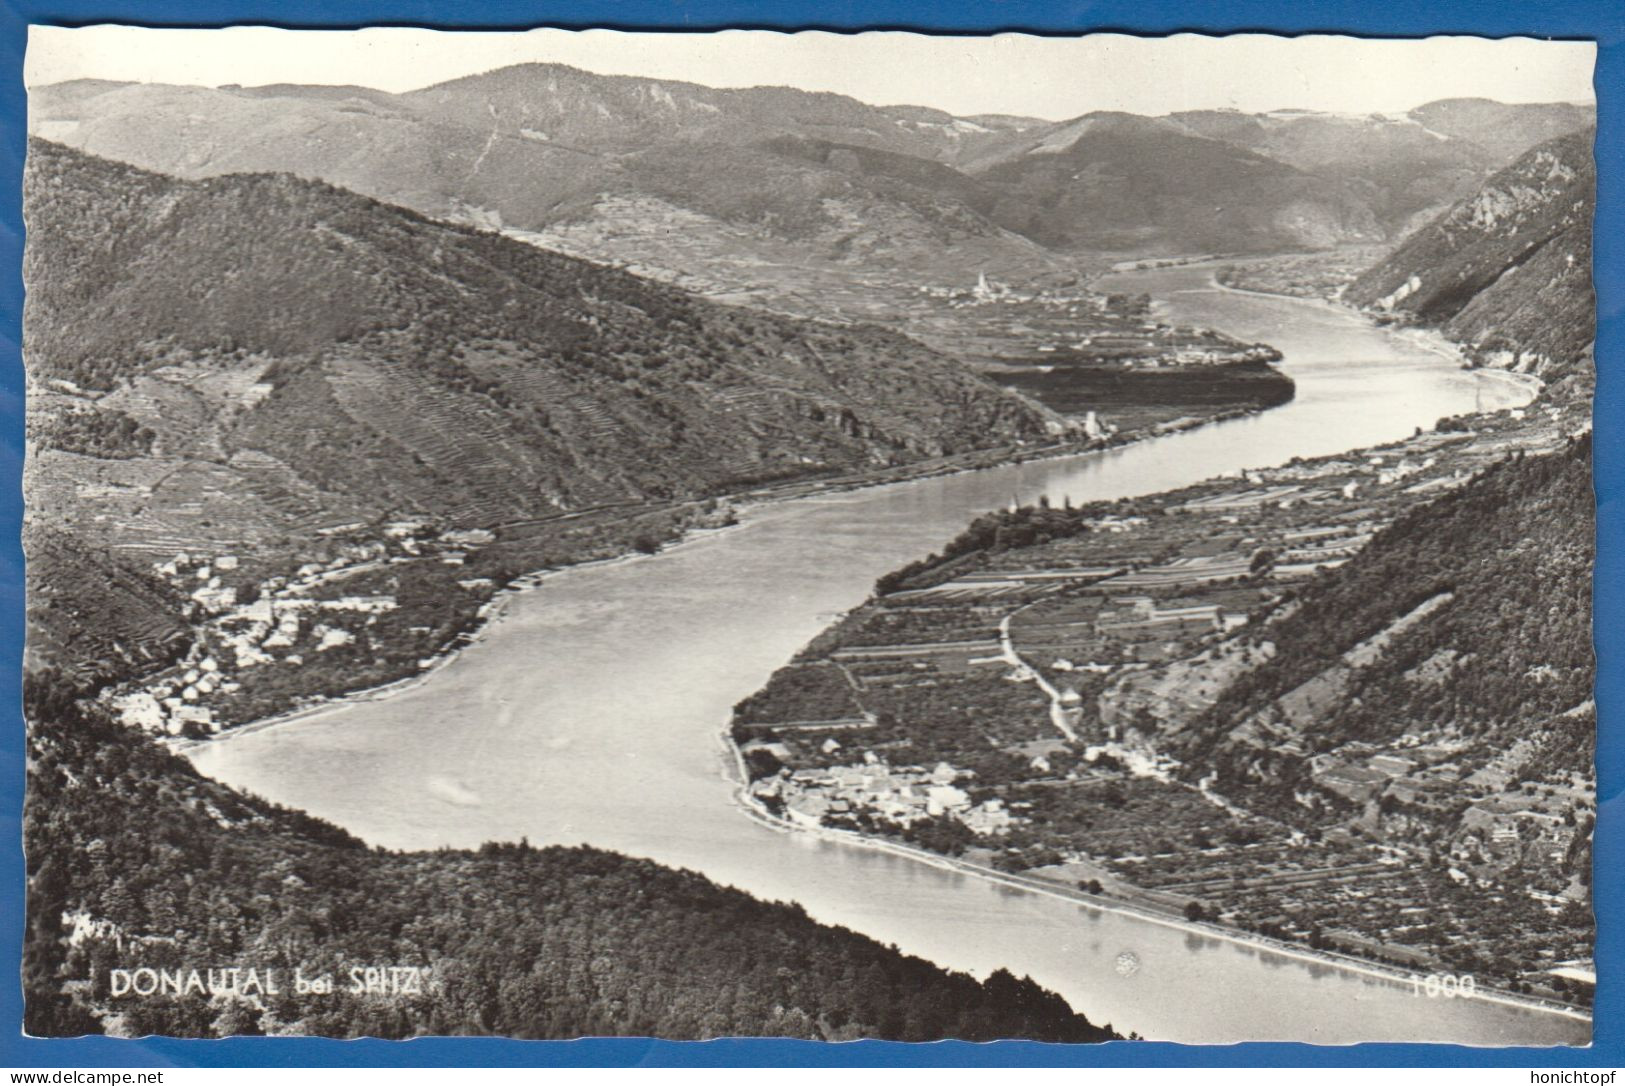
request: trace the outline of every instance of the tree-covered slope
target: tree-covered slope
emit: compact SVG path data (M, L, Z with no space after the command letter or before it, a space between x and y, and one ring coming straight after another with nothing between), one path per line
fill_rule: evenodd
M1115 1036L1072 1012L1058 996L1001 971L984 981L948 972L844 929L818 925L797 907L764 903L693 874L596 850L493 845L475 852L391 853L370 849L335 827L218 786L148 739L85 716L51 675L29 681L29 786L24 828L29 878L25 971L27 1030L42 1037L97 1032L208 1037L261 1032L348 1037L480 1033L532 1039L625 1034L690 1039L734 1035L914 1040L1023 1038L1086 1043ZM115 996L110 970L141 969L237 968L274 971L279 994ZM418 991L353 993L350 970L372 966L421 970L401 985ZM331 995L298 994L293 970L336 980Z
M841 259L850 217L886 223L892 233L935 233L933 252L940 258L963 247L996 265L1045 259L1037 245L1001 230L960 200L955 188L974 184L942 162L961 148L1001 138L995 130L932 111L899 114L842 96L771 87L723 90L673 81L593 74L560 65L527 63L396 95L359 88L280 86L258 88L68 83L34 90L30 120L36 133L112 159L190 179L242 172L287 172L321 180L438 218L478 218L532 231L566 221L599 220L634 227L648 222L617 202L649 197L702 217L688 224L724 241L741 231L755 243L794 241L800 260ZM937 177L898 185L776 151L779 139L828 141L937 167Z
M1181 758L1192 764L1221 769L1226 780L1302 776L1297 757L1258 739L1256 724L1278 715L1278 699L1337 668L1343 693L1323 706L1303 738L1311 754L1357 740L1382 744L1411 731L1441 731L1502 747L1522 737L1540 740L1547 770L1588 772L1594 749L1591 716L1572 712L1588 703L1595 673L1590 627L1594 508L1589 436L1557 454L1505 460L1463 489L1410 512L1380 534L1347 565L1322 576L1283 602L1277 616L1247 636L1274 644L1274 659L1234 680L1211 707L1176 739ZM1433 602L1387 643L1379 655L1358 668L1339 668L1345 653Z
M487 522L619 501L700 495L760 480L884 465L1047 435L1058 426L1054 416L906 338L872 326L831 326L708 303L679 290L487 233L439 223L330 186L285 175L231 175L194 182L174 180L35 140L26 170L26 352L31 375L118 393L154 373L192 389L230 385L233 398L210 400L202 413L153 412L159 454L181 450L225 463L269 456L314 489L378 512L409 509Z
M1477 361L1555 378L1579 371L1595 333L1590 272L1592 219L1595 205L1595 167L1591 148L1594 132L1588 129L1542 143L1490 178L1479 190L1412 235L1398 250L1349 286L1344 296L1351 302L1439 328L1469 349Z

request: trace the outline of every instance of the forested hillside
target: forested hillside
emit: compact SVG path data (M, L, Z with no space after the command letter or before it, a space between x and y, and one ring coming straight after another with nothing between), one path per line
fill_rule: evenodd
M246 495L275 472L278 492L310 492L309 503L351 513L414 509L481 524L619 501L696 496L764 480L886 465L1045 435L1060 427L1054 416L899 335L871 326L831 326L707 303L678 290L490 234L434 222L327 185L282 175L235 175L194 182L172 180L36 140L26 170L28 296L24 330L31 375L114 394L94 406L132 415L152 455L204 461L254 478L226 488Z
M1593 719L1585 712L1594 678L1591 626L1594 503L1590 471L1590 438L1578 439L1561 455L1516 458L1499 464L1471 485L1408 514L1378 536L1351 562L1282 600L1278 616L1247 636L1274 644L1274 659L1230 683L1215 703L1176 742L1181 759L1216 770L1233 783L1306 773L1299 757L1259 741L1257 725L1275 716L1277 700L1336 667L1354 646L1382 632L1430 600L1436 604L1361 667L1340 669L1343 694L1319 708L1313 729L1303 736L1312 753L1355 741L1388 743L1408 731L1448 733L1503 749L1522 737L1540 741L1545 772L1590 772L1594 751Z
M738 256L750 244L795 243L780 255L802 261L844 260L850 238L870 224L884 224L881 259L904 262L930 255L956 260L962 274L987 261L1000 268L1045 261L1042 248L996 224L959 199L967 178L945 163L934 172L886 176L837 161L814 161L778 141L810 139L855 150L887 152L922 166L1000 136L1000 132L934 111L886 110L833 94L814 94L780 87L717 89L673 81L599 75L559 65L526 63L397 95L361 88L306 87L214 88L74 82L35 90L30 104L35 133L110 158L190 179L236 172L285 171L322 180L436 217L474 219L532 231L563 222L601 221L620 237L620 258L639 260L630 234L672 214Z
M146 738L83 714L53 675L37 675L28 683L29 783L24 829L30 881L25 949L26 1029L40 1037L82 1034L213 1036L280 1032L342 1037L483 1034L525 1038L631 1035L691 1038L738 1035L820 1038L1106 1040L1115 1035L1071 1012L1058 996L1001 971L982 982L899 953L851 931L814 924L798 907L765 903L692 874L596 850L489 845L476 852L390 853L371 850L339 829L214 784ZM275 972L280 993L136 996L111 992L110 969L237 969ZM416 970L398 992L350 992L350 969L382 966ZM293 992L293 970L336 979L331 995Z
M1358 278L1344 293L1349 302L1437 328L1467 347L1476 362L1557 378L1579 372L1595 333L1590 272L1595 195L1594 130L1586 129L1538 145L1410 238L1385 261Z

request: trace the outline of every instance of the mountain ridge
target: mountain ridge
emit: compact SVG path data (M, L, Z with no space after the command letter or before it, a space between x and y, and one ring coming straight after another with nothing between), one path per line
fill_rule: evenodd
M181 182L36 141L28 162L29 290L24 326L31 377L112 392L155 436L156 456L206 461L229 475L243 455L268 456L345 507L465 515L481 522L562 512L612 501L698 497L747 483L880 466L1058 434L1066 427L1054 414L972 375L956 362L877 326L822 324L718 305L626 273L465 227L443 224L319 182L262 173ZM214 401L197 390L230 386ZM440 419L444 430L427 430L418 419ZM334 441L356 455L331 457Z
M1370 122L1378 134L1362 141L1338 138L1355 122L1339 117L1243 115L1260 132L1218 141L1236 153L1259 154L1265 183L1256 185L1199 141L1209 138L1188 114L1156 118L1098 112L1057 122L993 116L959 118L924 106L872 106L844 95L779 87L723 88L636 76L604 76L563 65L533 64L491 70L399 94L349 87L212 88L92 83L35 87L30 96L31 131L107 157L190 179L217 173L289 170L441 218L486 219L531 232L569 221L602 221L608 258L638 262L650 254L630 235L647 223L635 200L653 195L705 218L684 225L713 235L744 227L759 241L794 239L802 261L849 262L856 224L876 220L915 239L907 246L871 245L872 255L894 250L899 271L927 260L973 278L979 267L1053 262L1053 251L1092 246L1164 253L1316 247L1394 237L1417 217L1459 196L1500 161L1467 135L1495 131L1507 143L1575 116L1569 107L1503 106L1493 124L1465 116L1461 138L1393 134L1416 123ZM776 154L771 144L787 138L911 158L920 163L882 183L819 160ZM1145 144L1107 154L1105 180L1029 160L1037 148L1087 161L1102 121L1114 116ZM1219 187L1211 194L1181 191L1178 179L1211 173ZM1161 203L1143 206L1131 198L1141 188L1161 194ZM1157 160L1139 171L1130 168L1135 158Z

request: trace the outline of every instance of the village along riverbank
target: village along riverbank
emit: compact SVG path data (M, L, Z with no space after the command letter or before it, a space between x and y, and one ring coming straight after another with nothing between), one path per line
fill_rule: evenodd
M977 513L1018 500L1086 501L1159 492L1221 473L1343 451L1401 437L1450 415L1523 403L1532 392L1493 376L1463 371L1454 360L1337 309L1213 290L1205 268L1179 268L1118 277L1161 300L1170 318L1277 345L1298 388L1294 402L1268 412L1098 453L782 502L746 510L738 529L701 535L653 557L564 571L513 597L487 635L420 685L382 701L359 701L191 751L203 772L279 802L301 807L386 847L422 848L526 837L533 843L588 843L692 869L765 898L796 901L818 920L845 925L952 968L986 971L1003 966L1060 992L1091 1019L1154 1038L1199 1042L1292 1038L1339 1044L1367 1039L1539 1044L1583 1042L1586 1024L1538 1011L1485 1002L1416 998L1410 985L1032 892L861 845L776 831L741 815L716 733L732 707L838 614L863 601L878 576L940 546Z

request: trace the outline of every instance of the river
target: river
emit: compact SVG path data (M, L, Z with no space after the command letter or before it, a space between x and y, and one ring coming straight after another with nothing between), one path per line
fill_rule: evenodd
M1444 354L1327 305L1214 289L1208 268L1188 267L1117 275L1109 289L1151 292L1165 317L1275 344L1298 387L1294 402L1258 415L1096 454L765 505L748 511L739 527L698 536L658 555L566 571L515 597L484 638L422 684L385 700L358 703L202 746L191 757L209 776L326 818L377 844L393 847L473 846L491 839L590 844L695 870L768 899L797 901L816 919L849 927L950 967L984 973L1002 965L1060 992L1089 1018L1152 1038L1195 1043L1284 1038L1337 1044L1366 1040L1547 1044L1586 1042L1586 1023L1498 1003L1420 998L1403 984L1021 890L866 847L773 829L741 814L719 735L733 706L841 612L862 602L878 575L943 545L974 515L1018 498L1087 501L1161 491L1232 470L1341 451L1404 436L1447 415L1526 402L1531 393L1501 375L1466 372Z

